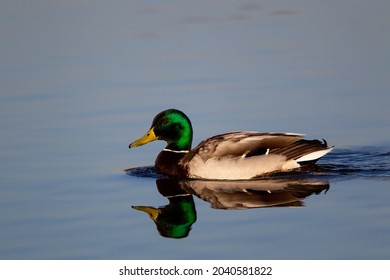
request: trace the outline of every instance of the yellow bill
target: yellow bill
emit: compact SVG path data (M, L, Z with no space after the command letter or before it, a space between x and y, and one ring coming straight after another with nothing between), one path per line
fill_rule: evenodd
M153 221L156 221L160 213L160 210L152 207L144 206L132 206L132 208L137 210L142 211L148 214Z
M158 139L155 134L153 128L151 128L144 136L135 141L129 145L129 148L133 148L136 147L141 146L148 143Z

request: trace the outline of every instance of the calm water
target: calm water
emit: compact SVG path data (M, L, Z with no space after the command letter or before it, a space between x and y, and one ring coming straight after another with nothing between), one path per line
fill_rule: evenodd
M1 8L0 83L0 259L390 259L390 111L389 78L390 68L389 1L357 1L341 3L311 3L307 1L273 1L263 3L240 1L196 1L191 4L173 0L153 3L142 1L93 1L53 3L39 1L5 1ZM319 161L319 169L247 182L175 181L158 177L150 167L163 144L157 142L129 151L128 145L147 131L155 114L171 107L186 111L194 126L194 145L212 135L236 130L279 131L306 133L308 138L324 138L337 149ZM161 208L155 223L146 212L154 213Z
M390 250L390 222L388 216L390 209L390 149L377 147L351 150L337 150L322 160L318 170L287 174L260 180L235 182L191 181L174 181L156 176L152 167L136 168L126 173L120 170L110 173L110 166L105 171L98 170L92 175L63 170L50 169L51 176L36 175L30 170L16 170L4 176L9 178L18 174L15 178L6 180L2 186L1 207L1 236L0 257L4 259L232 259L388 259ZM155 224L138 206L145 206L163 209Z

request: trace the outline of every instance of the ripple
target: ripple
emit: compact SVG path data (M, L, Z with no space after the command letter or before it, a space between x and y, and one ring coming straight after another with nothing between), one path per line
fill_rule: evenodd
M390 152L388 148L378 148L368 147L370 148L365 148L346 150L336 150L320 160L322 164L318 165L331 175L356 176L366 178L372 178L390 180Z
M162 175L157 172L154 166L143 166L141 167L136 167L124 170L129 176L141 177L158 178L162 178L166 177Z

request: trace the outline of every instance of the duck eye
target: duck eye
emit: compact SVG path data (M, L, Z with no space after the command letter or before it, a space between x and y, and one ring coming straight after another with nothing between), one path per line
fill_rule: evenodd
M169 122L169 120L165 119L164 118L161 122L162 125L167 125Z

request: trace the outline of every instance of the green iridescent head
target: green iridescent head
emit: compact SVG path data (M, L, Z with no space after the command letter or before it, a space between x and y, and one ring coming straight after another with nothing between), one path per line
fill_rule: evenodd
M192 126L190 121L188 117L182 112L178 110L174 109L169 109L160 113L155 117L149 130L144 136L130 144L129 148L137 147L156 140L165 140L168 144L166 148L179 151L182 150L190 150L191 148L193 134L192 130Z

